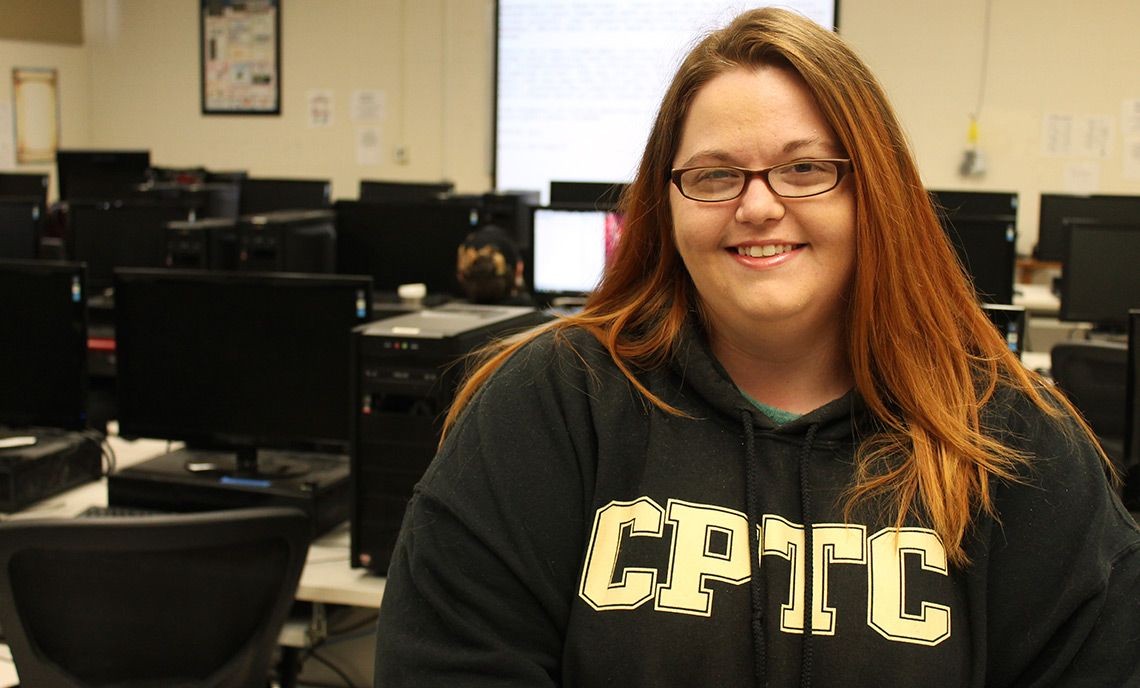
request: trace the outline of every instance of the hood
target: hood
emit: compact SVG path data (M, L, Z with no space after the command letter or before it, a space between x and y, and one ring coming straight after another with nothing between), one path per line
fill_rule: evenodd
M743 395L711 352L703 328L691 319L683 331L671 364L674 371L682 378L686 394L693 393L699 396L703 407L710 407L739 424L744 413L748 416L758 432L771 433L787 436L805 435L809 429L815 427L815 442L850 441L863 434L859 429L873 423L867 408L860 394L854 388L844 395L788 423L778 425L760 411Z

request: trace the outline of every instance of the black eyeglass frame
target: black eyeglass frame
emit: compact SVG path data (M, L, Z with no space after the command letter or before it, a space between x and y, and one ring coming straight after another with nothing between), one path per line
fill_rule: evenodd
M791 199L808 198L826 193L835 189L847 174L854 172L854 164L850 158L814 158L797 160L761 169L750 169L727 165L704 165L673 169L670 173L670 179L684 198L698 202L713 203L735 200L743 194L752 178L759 176L771 192L778 197ZM799 196L791 196L779 193L772 186L769 180L769 174L774 170L799 164L821 162L835 163L837 168L835 182L830 188ZM688 195L682 187L681 178L685 173L700 169L727 169L736 171L744 174L744 182L736 195L726 198L713 200L697 198Z

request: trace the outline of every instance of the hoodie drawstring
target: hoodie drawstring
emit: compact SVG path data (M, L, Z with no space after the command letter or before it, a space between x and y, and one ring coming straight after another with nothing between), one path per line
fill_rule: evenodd
M801 688L810 688L813 660L811 639L812 633L813 583L812 553L814 546L811 525L811 493L808 476L808 466L818 425L814 424L808 428L800 454L800 491L804 528L805 603L801 671ZM758 686L766 686L766 639L764 621L766 602L766 583L760 569L762 541L757 537L755 555L750 563L751 569L751 582L750 586L752 612L751 621L754 644L754 673ZM751 412L743 409L741 413L745 444L746 480L746 505L748 521L757 530L760 524L759 503L759 483L754 430Z
M764 613L766 601L765 581L760 569L761 543L758 537L755 541L756 549L750 563L751 575L750 583L752 615L751 622L754 644L754 673L758 687L766 685L766 643L764 623ZM760 523L757 466L752 416L748 410L742 410L741 415L745 441L746 485L746 507L749 525L756 534Z
M803 558L805 573L804 626L801 666L801 688L810 688L811 683L813 656L812 637L813 629L812 620L814 604L813 595L814 582L813 559L814 546L812 529L811 504L811 494L808 475L809 461L818 425L814 424L808 428L800 456L800 494L804 532L804 554Z

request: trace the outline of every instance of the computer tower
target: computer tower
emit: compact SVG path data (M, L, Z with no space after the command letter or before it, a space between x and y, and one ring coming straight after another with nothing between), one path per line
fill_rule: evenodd
M234 270L238 268L238 257L237 224L235 220L219 218L212 218L194 221L176 221L168 223L166 227L166 243L167 247L166 266L175 268L212 269Z
M1020 358L1026 347L1027 313L1025 306L986 303L982 305L984 311L1004 339L1010 351Z
M259 272L331 273L335 271L336 259L335 213L330 210L301 210L297 211L277 211L243 217L238 220L238 266L240 270Z
M414 312L356 327L352 342L354 412L350 450L353 492L351 527L351 559L353 567L363 567L379 574L386 573L403 515L414 487L434 456L444 417L465 371L459 359L494 338L533 327L549 319L548 315L529 307L450 304L438 308Z

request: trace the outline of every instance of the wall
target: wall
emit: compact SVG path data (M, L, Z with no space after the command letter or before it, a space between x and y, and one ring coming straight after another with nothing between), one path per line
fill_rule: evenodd
M90 143L90 72L86 48L77 46L25 41L0 40L0 114L0 171L14 171L36 173L51 173L54 168L54 164L29 164L17 166L15 161L13 128L11 75L13 68L33 68L50 67L58 70L58 111L61 141L78 146Z
M255 176L330 177L335 197L355 197L359 179L454 180L461 191L476 192L490 188L493 70L493 0L287 0L283 12L283 111L280 117L202 116L199 102L197 1L84 0L87 42L81 49L0 41L0 66L60 66L64 146L149 147L156 164L249 170ZM1036 238L1037 194L1072 189L1071 171L1092 174L1092 191L1140 195L1140 180L1124 175L1121 111L1124 100L1140 98L1140 42L1134 40L1134 27L1140 26L1140 4L1129 0L990 0L990 43L984 87L981 75L987 0L934 3L887 0L841 0L840 31L866 59L886 87L909 134L927 184L933 188L1019 191L1022 199L1020 249L1027 252ZM1042 154L1042 123L1048 114L1109 117L1114 129L1106 157ZM387 104L379 163L356 163L356 125L349 117L349 94L358 88L383 90ZM966 179L958 175L971 114L980 100L980 144L988 166L984 176ZM335 120L330 128L309 128L305 97L313 88L333 91ZM398 145L409 154L403 165L393 158Z
M1090 0L1081 3L1059 0L992 0L989 55L979 120L980 144L988 164L983 178L963 178L956 173L965 148L969 118L979 102L986 1L980 0L935 3L882 0L841 0L841 33L850 40L882 81L908 131L928 188L1019 191L1021 204L1019 249L1026 254L1035 240L1039 193L1072 191L1080 186L1065 174L1087 169L1100 179L1090 190L1099 193L1140 194L1140 177L1125 177L1121 125L1123 100L1140 98L1140 43L1135 38L1135 28L1140 25L1140 4L1129 0ZM1043 120L1049 114L1110 117L1115 129L1107 157L1043 155Z
M91 126L95 145L111 147L149 147L156 165L204 165L212 169L247 169L252 175L332 179L334 197L356 197L360 178L419 180L452 179L460 190L482 191L490 187L490 166L485 132L490 130L493 10L492 0L287 0L282 10L282 114L278 117L201 115L199 94L198 3L192 0L175 3L138 0L86 0L92 19L89 37L92 78L98 88L92 99ZM357 164L356 148L357 125L350 117L350 95L357 88L383 91L386 105L381 127L380 161L376 164ZM328 128L309 127L307 95L317 89L333 92L333 122ZM408 154L406 163L397 163L393 152L399 145Z

